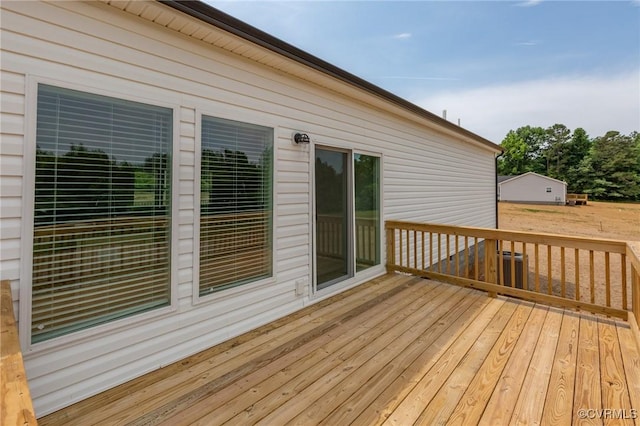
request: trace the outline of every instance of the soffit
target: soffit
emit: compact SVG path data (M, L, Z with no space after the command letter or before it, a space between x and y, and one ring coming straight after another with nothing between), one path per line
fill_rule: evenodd
M214 9L200 2L173 2L145 1L101 0L109 5L195 39L238 55L263 65L349 97L389 113L412 120L428 127L433 130L461 139L469 143L487 148L497 153L502 151L501 147L465 129L447 121L425 110L304 52L293 60L288 48L301 52L296 48L257 30L255 34L250 34L242 37L205 21L208 17L204 14L198 18L181 12L176 9L197 6L201 9ZM217 23L233 31L235 22L225 23ZM189 13L198 14L190 10Z

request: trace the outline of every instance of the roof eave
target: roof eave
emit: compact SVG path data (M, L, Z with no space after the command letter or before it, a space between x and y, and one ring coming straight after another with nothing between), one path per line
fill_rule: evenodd
M207 23L280 55L374 95L415 114L435 124L472 140L491 149L496 152L504 152L502 147L472 132L446 120L400 97L365 80L300 49L198 0L179 1L175 0L157 0L159 2L199 20Z

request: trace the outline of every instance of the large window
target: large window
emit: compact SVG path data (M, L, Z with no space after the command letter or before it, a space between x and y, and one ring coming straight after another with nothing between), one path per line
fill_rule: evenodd
M272 169L273 129L265 127L212 117L202 116L201 152L200 249L199 294L203 295L233 286L272 276Z
M31 326L32 342L38 342L170 304L170 157L172 141L172 109L165 108L40 84L38 90L36 144L36 155Z

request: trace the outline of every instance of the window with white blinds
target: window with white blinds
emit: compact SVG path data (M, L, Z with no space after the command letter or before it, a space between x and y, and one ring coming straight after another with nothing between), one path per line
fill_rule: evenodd
M40 84L38 88L37 114L32 297L32 342L39 342L170 304L170 229L172 109Z
M256 125L206 116L202 116L201 155L200 252L199 290L201 296L215 291L272 276L272 169L273 129Z

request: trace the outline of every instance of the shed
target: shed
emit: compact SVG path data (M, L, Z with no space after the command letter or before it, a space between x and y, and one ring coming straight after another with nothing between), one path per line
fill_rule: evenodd
M566 182L532 172L528 172L521 175L515 176L498 176L498 199L501 201L546 204L558 204L562 205L566 204L567 184Z
M390 219L421 221L482 227L495 227L495 158L501 147L285 42L200 2L146 1L2 2L1 89L1 280L10 280L30 388L39 417L217 344L385 273L383 221Z

